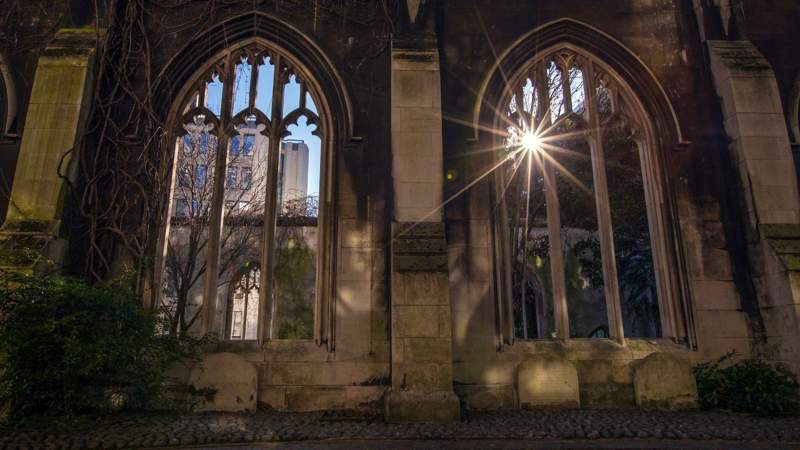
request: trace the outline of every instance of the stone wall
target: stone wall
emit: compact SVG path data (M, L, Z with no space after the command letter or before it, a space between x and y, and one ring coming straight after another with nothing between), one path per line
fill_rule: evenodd
M721 117L717 111L716 98L710 78L702 69L705 65L693 13L684 3L665 1L619 2L594 6L567 1L511 2L477 2L477 8L453 1L448 4L442 27L443 101L447 115L473 124L479 94L491 67L521 36L564 16L583 22L616 40L639 59L663 89L679 124L682 141L658 149L672 204L672 249L678 256L675 271L685 273L677 299L686 298L687 336L683 343L631 340L627 349L598 342L571 341L565 348L553 343L525 342L506 343L497 323L500 307L496 292L497 279L492 261L495 246L493 218L496 201L491 182L480 183L446 209L453 317L454 377L457 392L478 407L514 405L515 373L520 362L540 354L562 354L577 365L582 405L588 406L633 405L632 363L656 351L678 352L689 358L713 358L735 349L740 355L750 355L753 343L752 326L741 302L735 268L748 264L732 251L733 243L744 239L726 224L736 215L728 208L722 167L725 151ZM491 164L492 155L479 150L491 147L474 129L457 120L445 121L445 169L456 175L446 186L447 192L454 192L481 174Z
M381 355L360 354L349 353L344 346L342 351L331 353L311 342L273 341L267 344L264 351L246 353L246 358L255 364L258 370L258 402L278 410L307 411L330 409L371 409L383 396L388 387L390 375L388 352Z
M307 36L328 58L343 82L351 103L353 136L337 136L350 140L335 148L334 200L335 234L332 309L320 317L330 329L330 338L321 347L310 341L268 341L262 350L240 349L258 370L258 402L276 409L300 411L353 408L371 408L382 398L390 383L389 303L387 283L387 250L390 221L387 217L391 188L389 138L388 90L390 79L387 52L375 51L387 42L379 21L371 26L363 25L376 10L372 7L357 10L353 4L343 5L342 16L318 11L315 17L313 3L289 5L284 2L268 2L258 7L258 12L275 17ZM167 35L154 58L163 67L198 30L187 30L181 33ZM251 4L243 3L218 10L219 16L204 25L207 29L241 14L254 12ZM206 11L188 8L182 11L159 10L167 24L185 20L186 14L201 18Z
M784 50L764 52L779 74L777 84L766 77L724 74L725 57L732 44L711 45L719 58L708 61L692 6L678 0L627 0L589 3L584 0L490 1L441 0L435 33L393 41L379 8L348 1L339 14L315 15L313 3L265 2L257 12L248 2L220 8L211 22L199 5L187 5L185 9L154 9L151 34L162 38L153 50L153 73L161 73L191 41L219 24L243 14L269 14L307 36L336 71L351 104L350 135L337 144L334 166L335 251L330 309L321 316L327 330L325 342L269 341L259 350L250 345L232 346L258 369L258 402L283 411L374 407L391 392L403 394L400 416L421 405L454 405L448 420L458 416L453 390L472 408L519 408L519 367L524 361L558 357L577 372L582 407L634 406L637 362L658 351L689 361L713 358L735 349L742 357L757 353L762 338L778 347L773 359L797 364L797 274L787 272L784 257L796 258L794 230L761 226L800 223L796 184L786 153L787 129L779 127L786 105L786 82L798 68ZM674 257L672 272L686 321L679 339L629 340L626 347L607 340L521 341L510 337L498 292L496 187L489 176L449 202L443 213L436 207L479 177L495 161L487 138L473 125L483 87L496 62L526 35L541 26L567 17L610 39L658 89L675 120L655 128L671 132L656 137L669 228L666 232ZM88 65L64 59L57 65L41 59L42 77L32 88L40 99L24 105L28 120L22 146L35 157L21 163L14 186L21 209L45 213L45 221L60 218L63 192L54 173L54 158L70 147L77 135ZM758 46L772 39L764 29L773 19L756 15L751 19ZM430 221L436 238L408 231L404 222ZM199 20L197 28L167 32L159 25L182 23L192 17ZM403 237L429 245L421 258ZM70 79L68 92L57 92ZM197 60L190 71L207 61Z

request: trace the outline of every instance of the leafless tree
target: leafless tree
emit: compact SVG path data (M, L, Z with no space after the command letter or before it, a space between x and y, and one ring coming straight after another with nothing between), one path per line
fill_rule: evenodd
M171 333L187 331L198 319L201 307L188 317L193 292L202 294L204 276L208 267L207 251L209 245L211 216L214 212L214 189L216 177L225 176L223 200L223 226L221 232L218 276L221 284L231 281L225 275L235 271L237 264L251 260L257 260L260 237L263 226L266 194L266 163L256 156L252 150L246 153L244 139L231 139L227 168L234 175L214 173L218 150L218 140L208 126L199 121L185 126L187 133L180 141L177 159L177 168L169 233L160 306L169 320ZM240 168L245 168L253 175L243 180Z

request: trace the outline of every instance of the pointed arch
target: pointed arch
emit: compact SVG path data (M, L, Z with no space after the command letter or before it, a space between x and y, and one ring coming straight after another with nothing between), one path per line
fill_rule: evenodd
M658 309L647 313L659 321L645 335L694 342L682 254L666 164L668 151L684 143L680 126L663 89L643 63L614 39L582 23L565 18L534 30L501 55L483 85L474 116L475 137L485 148L506 148L508 170L496 172L494 194L501 206L494 220L496 284L501 336L511 343L517 335L529 339L528 328L540 338L553 334L563 339L586 335L572 332L574 303L583 296L604 298L611 337L623 344L630 331L622 295L628 295L628 309L643 296L633 296L632 285L622 286L621 272L633 245L621 249L625 237L617 235L614 201L621 205L619 178L607 182L606 171L612 174L609 140L614 140L617 161L633 161L642 194L634 206L644 220L637 232L648 246L647 255L633 254L651 262L647 283L658 288L644 293L651 303L658 301ZM586 294L578 294L572 281L564 279L565 274L582 264L584 268L594 265L593 277L582 276ZM586 210L573 210L569 184L578 184L586 194ZM582 157L584 179L577 180L559 159ZM545 289L536 289L528 278L537 269L543 270ZM578 236L600 250L579 250L575 243ZM525 149L525 137L532 133L539 149ZM526 322L526 303L537 309L537 315ZM529 206L538 192L539 213ZM501 143L498 130L506 131L510 137ZM570 89L577 89L582 97L570 99ZM616 92L604 100L600 88ZM592 264L575 262L589 254ZM562 122L570 124L568 129L557 131ZM581 79L572 81L571 67ZM559 148L564 139L573 141L569 145ZM604 101L610 102L603 118ZM565 224L563 214L572 214ZM629 156L619 153L624 146ZM553 129L559 136L547 136ZM562 188L559 177L566 182Z
M166 216L166 224L156 256L162 260L162 301L185 305L190 301L199 312L201 304L203 330L216 332L220 327L219 306L236 277L236 266L246 260L258 261L261 278L259 295L258 340L279 339L312 339L333 349L335 221L334 195L336 151L352 137L351 105L342 80L319 46L298 30L266 14L255 13L239 16L219 24L181 50L159 75L155 98L157 111L164 115L171 141L176 141L170 203ZM275 319L275 311L302 302L302 321L284 326ZM289 274L287 264L295 264L297 272ZM305 140L289 139L296 132Z
M158 82L155 88L156 109L165 118L169 116L172 99L177 98L180 91L202 67L204 63L213 60L214 56L228 48L259 40L270 42L283 53L295 56L298 64L314 74L319 90L326 93L326 104L316 106L324 109L332 119L331 129L338 143L347 143L353 135L353 111L349 93L342 78L319 44L300 30L276 17L262 12L253 12L231 18L218 24L180 50L164 67L157 78Z
M16 117L17 103L15 86L12 74L7 60L4 54L0 52L0 138L5 137L12 133Z
M607 64L620 78L626 80L632 90L642 100L644 109L654 124L655 132L663 142L662 147L673 148L686 144L683 129L664 89L648 66L634 53L615 38L592 26L571 18L563 18L542 25L522 36L505 51L498 56L497 60L488 73L481 86L473 115L473 129L477 139L482 125L491 126L496 108L500 106L509 76L519 71L531 56L557 45L569 44L581 49Z

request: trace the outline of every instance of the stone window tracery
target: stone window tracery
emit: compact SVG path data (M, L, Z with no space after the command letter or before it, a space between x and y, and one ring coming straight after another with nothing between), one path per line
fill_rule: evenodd
M561 47L531 61L510 81L499 128L506 130L502 153L508 161L498 179L502 226L505 230L504 256L510 276L506 275L508 308L513 323L509 324L511 339L576 338L611 338L623 342L625 337L661 337L665 308L665 275L656 268L666 265L663 247L658 244L662 231L658 215L652 157L648 154L647 121L630 90L601 62L571 47Z
M260 41L224 51L185 90L184 99L177 105L175 167L168 224L164 243L161 304L166 314L183 314L177 321L179 329L190 329L199 320L207 330L224 329L226 339L250 341L268 339L311 339L315 337L315 311L318 307L322 279L319 266L324 209L318 208L325 181L328 149L324 148L322 124L317 105L320 95L312 78L292 56ZM300 157L283 158L289 143L301 143Z

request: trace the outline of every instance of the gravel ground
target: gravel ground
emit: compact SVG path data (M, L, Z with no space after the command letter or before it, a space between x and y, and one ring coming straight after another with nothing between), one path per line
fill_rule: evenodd
M176 415L172 414L122 415L82 420L71 424L41 422L15 428L0 426L0 449L51 448L85 448L98 449L158 447L286 441L317 441L329 439L370 439L465 440L476 439L552 441L564 439L583 440L639 440L771 442L778 444L800 443L800 417L765 419L733 414L698 412L670 413L646 412L634 410L589 410L555 411L519 411L467 412L459 423L442 425L430 424L386 424L379 418L365 418L319 413L291 413L261 412L253 414L227 414L217 413Z

